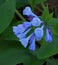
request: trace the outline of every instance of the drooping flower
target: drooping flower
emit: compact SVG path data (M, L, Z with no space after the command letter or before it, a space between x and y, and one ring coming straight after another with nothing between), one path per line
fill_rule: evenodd
M46 25L42 24L40 24L44 22L40 20L40 18L33 13L30 7L26 7L23 11L23 15L25 15L29 17L30 22L28 21L26 21L22 24L17 25L19 26L13 26L13 31L14 33L18 38L22 45L26 48L28 45L29 43L29 49L33 51L35 50L36 46L35 41L39 41L43 38L44 32L44 26ZM45 40L48 42L52 42L52 36L50 31L47 27L46 29L46 35ZM27 35L30 31L31 33L27 36ZM33 32L31 32L31 31L32 31Z
M43 27L40 28L38 27L38 28L34 28L34 31L28 37L26 37L26 34L28 34L28 32L31 30L32 27L40 26L36 23L39 22L41 25L40 20L36 20L35 19L33 21L30 22L26 21L24 23L17 26L13 26L13 31L17 37L19 38L19 40L21 43L26 48L28 44L29 43L30 44L29 49L34 51L35 50L36 44L35 44L35 41L37 39L39 40L40 39L41 40L43 36ZM38 34L37 32L39 32ZM38 18L35 18L38 19ZM35 21L35 22L34 21ZM34 22L34 23L33 22ZM39 35L38 35L39 34Z
M29 49L34 51L36 47L35 41L36 39L35 40L35 35L33 34L30 39L30 44Z
M26 37L19 40L24 47L26 48L29 42L31 35L29 35L26 39Z
M24 35L28 33L30 29L27 29L31 26L30 22L26 22L26 21L22 24L20 24L16 26L13 26L13 31L16 36L21 39L21 38L25 37L26 36Z
M25 27L21 24L17 25L19 26L13 26L13 32L16 34L23 33L25 31Z
M42 39L44 32L43 30L44 26L43 24L41 28L39 28L39 27L34 30L35 36L37 41L40 41Z
M23 15L30 16L36 16L32 11L30 7L29 6L25 7L25 9L23 11Z
M34 17L32 21L31 19L31 24L34 26L41 26L39 25L43 22L38 18L40 17Z
M52 42L52 36L51 32L47 26L46 31L46 35L45 40L48 42Z

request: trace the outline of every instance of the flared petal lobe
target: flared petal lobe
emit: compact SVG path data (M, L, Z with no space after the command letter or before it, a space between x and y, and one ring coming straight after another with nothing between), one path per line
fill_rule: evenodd
M17 26L13 26L13 31L16 35L20 33L22 33L26 30L24 26L22 25L24 24L20 24Z
M39 25L43 22L37 17L34 17L32 21L31 22L33 26L41 26Z
M29 6L25 7L25 9L23 11L23 15L30 16L31 15L32 16L36 16L32 11L30 7Z
M30 40L30 44L29 49L33 51L34 51L36 47L35 41L35 37L36 36L32 35Z
M26 37L19 40L24 47L26 48L32 35L33 34L29 35L26 39Z
M31 22L27 22L27 21L23 23L23 24L26 29L30 27L31 27Z
M36 40L39 41L42 39L44 33L43 28L45 26L40 27L42 28L36 28L34 32L35 34Z

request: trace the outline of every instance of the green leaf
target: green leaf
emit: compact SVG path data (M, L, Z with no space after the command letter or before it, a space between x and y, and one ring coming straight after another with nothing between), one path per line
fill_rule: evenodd
M13 26L16 26L23 23L23 21L12 21L12 23L4 30L5 31L0 34L0 39L5 40L17 40L18 41L19 40L15 34L14 34L13 30Z
M0 41L0 65L15 65L19 63L23 63L25 65L42 65L44 61L45 60L39 60L34 56L30 54L28 50L22 47L19 42L15 41Z
M57 44L58 40L58 36L57 35L53 35L53 42L51 43L49 43L44 40L42 41L41 46L40 48L36 48L36 51L30 53L32 54L38 58L39 59L44 59L48 60L46 59L56 54L58 54L58 42Z
M7 0L0 0L0 6L4 4L6 1Z
M28 4L28 0L16 0L16 6L18 9L22 7L23 7Z
M58 65L58 62L56 58L56 60L52 58L47 61L47 65Z
M34 7L38 4L45 2L47 0L28 0L28 1L32 8L33 7Z
M51 13L50 15L49 10L47 5L45 8L44 6L44 10L41 17L45 24L50 24L50 23L52 20L53 13Z
M12 29L13 26L9 26L0 36L0 39L5 40L17 40L18 42L18 39L14 33L13 31L13 27Z
M52 22L49 24L49 27L52 32L52 34L58 35L58 19L57 18L53 18Z
M58 53L58 42L57 44L58 40L58 36L57 35L53 35L53 41L54 42L50 43L43 41L42 45L41 46L36 55L37 55L37 58L41 59L45 59L50 57Z
M0 7L0 34L2 32L7 28L11 21L13 17L15 9L15 0L4 0L6 1L2 1L2 3ZM3 3L4 2L6 3Z

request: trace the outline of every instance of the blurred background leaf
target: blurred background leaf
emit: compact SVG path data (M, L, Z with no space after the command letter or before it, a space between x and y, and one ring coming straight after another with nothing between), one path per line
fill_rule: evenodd
M45 2L47 0L28 0L28 1L32 8L33 8L37 5Z
M57 44L58 40L58 36L57 35L53 35L53 42L51 43L45 42L45 39L41 45L40 49L39 49L33 54L37 56L37 58L41 59L45 59L50 57L56 54L58 54L58 42Z
M6 1L7 0L0 0L0 6L4 4Z
M15 41L7 41L3 40L5 41L0 41L0 65L15 65L21 63L23 63L25 65L42 65L44 62L44 60L40 60L36 58L36 57L29 53L28 49L23 48L20 44L19 42Z
M45 6L44 9L43 13L42 11L42 16L41 17L45 24L50 24L50 22L51 22L53 17L53 13L49 13L49 11L48 6Z
M58 65L58 60L53 58L49 59L48 58L47 65Z
M58 35L58 19L57 18L53 18L49 25L48 25L53 34Z
M18 24L22 24L24 22L22 21L12 21L10 25L4 30L5 31L0 34L0 39L3 40L11 40L9 41L13 40L17 40L18 42L18 39L14 33L13 30L13 26L17 26Z
M4 31L6 29L10 23L14 15L15 7L15 0L0 0L1 2L0 3L1 7L0 5L0 33ZM2 3L3 4L1 4L1 3Z
M16 0L16 5L17 9L18 9L28 4L28 0Z
M0 39L5 40L17 40L18 42L18 39L14 33L13 30L12 26L8 26L8 28L1 34L0 35Z

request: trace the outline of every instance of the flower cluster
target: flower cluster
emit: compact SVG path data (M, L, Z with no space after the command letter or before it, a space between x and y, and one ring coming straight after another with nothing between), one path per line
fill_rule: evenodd
M44 34L44 27L45 25L43 24L43 21L40 20L40 18L36 15L32 11L30 7L27 7L23 10L23 15L25 15L28 16L28 18L29 18L30 22L29 21L26 21L23 24L20 24L18 26L13 26L13 31L15 34L19 38L19 40L21 43L26 48L29 42L29 49L34 51L36 47L35 41L40 41L43 38L43 34ZM51 32L48 27L46 27L46 36L45 36L45 39L47 42L52 42L52 35L51 35ZM28 35L28 34L30 34ZM32 30L33 30L33 31ZM31 31L32 31L32 32ZM31 32L31 33L30 33Z

